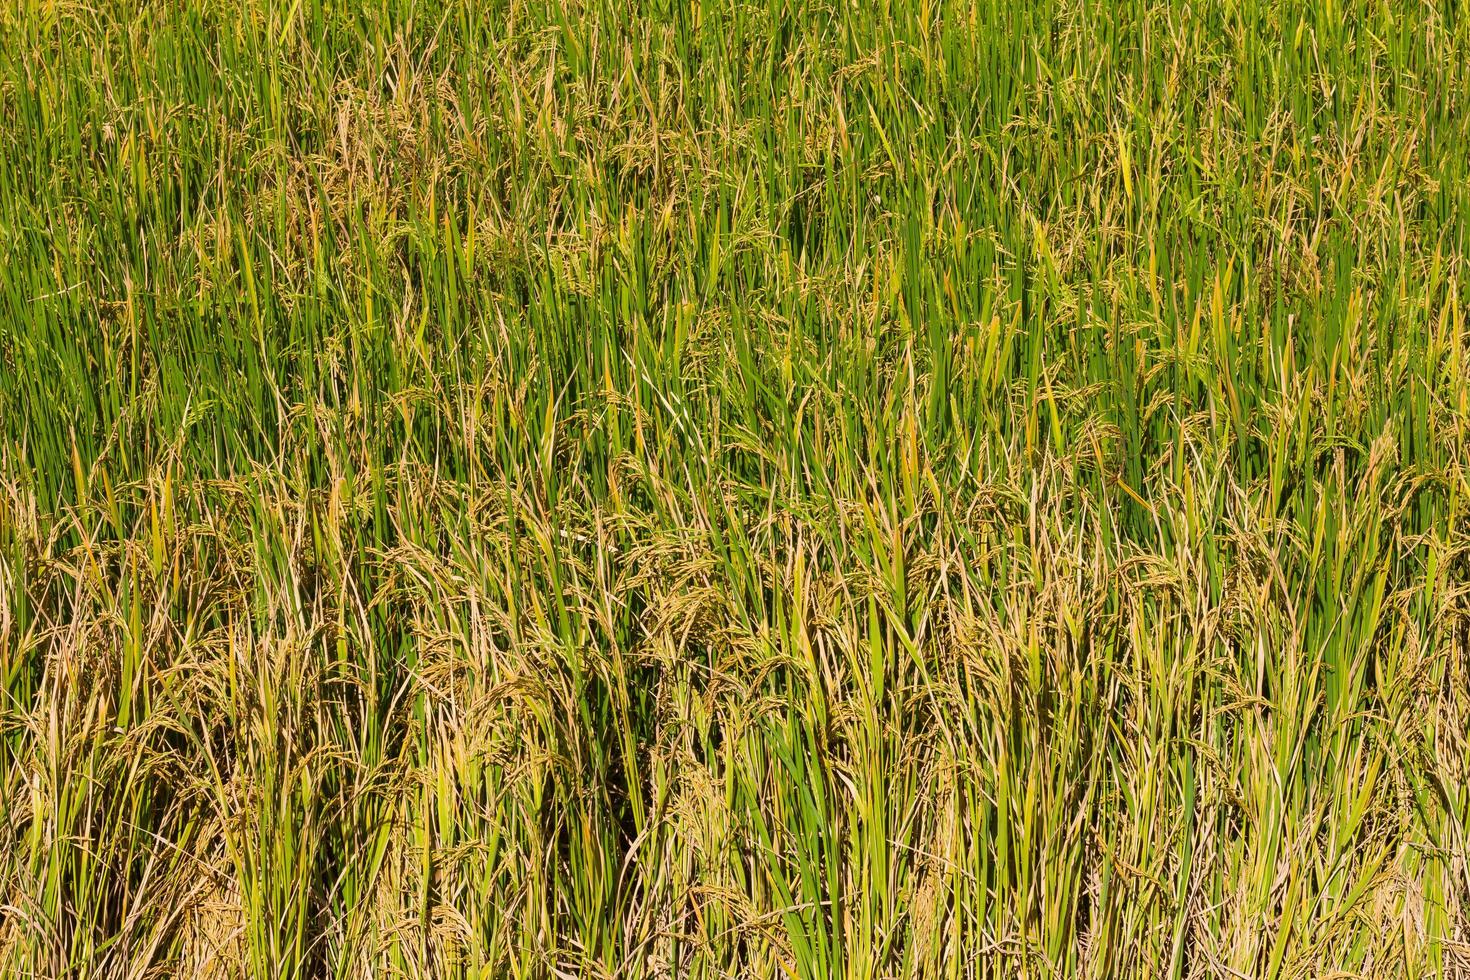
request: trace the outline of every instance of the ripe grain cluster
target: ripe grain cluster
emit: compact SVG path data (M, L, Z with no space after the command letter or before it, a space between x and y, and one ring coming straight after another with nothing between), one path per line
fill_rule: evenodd
M61 978L797 978L801 980L1470 976L1470 110L1470 7L1452 0L9 0L0 5L0 975Z

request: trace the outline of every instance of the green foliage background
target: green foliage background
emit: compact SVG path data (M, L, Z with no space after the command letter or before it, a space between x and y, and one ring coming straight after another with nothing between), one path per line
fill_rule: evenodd
M551 4L449 0L15 0L0 20L0 969L45 977L1420 977L1470 974L1470 528L1465 287L1470 13L1463 2L560 0Z

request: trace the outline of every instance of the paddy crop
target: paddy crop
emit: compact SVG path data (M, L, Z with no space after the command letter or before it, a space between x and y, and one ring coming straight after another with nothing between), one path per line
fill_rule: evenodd
M39 977L499 978L1444 977L1470 975L1470 346L1465 326L1470 140L1470 12L1462 1L500 0L12 0L0 26L0 974Z

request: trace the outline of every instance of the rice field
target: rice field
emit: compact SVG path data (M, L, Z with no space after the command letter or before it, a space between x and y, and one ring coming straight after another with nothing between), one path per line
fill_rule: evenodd
M1470 6L1460 0L49 0L10 0L0 18L0 976L47 978L869 979L1470 977Z

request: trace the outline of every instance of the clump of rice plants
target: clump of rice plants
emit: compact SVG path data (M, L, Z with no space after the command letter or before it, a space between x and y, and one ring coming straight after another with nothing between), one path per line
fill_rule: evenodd
M1461 2L1025 0L491 0L14 0L0 24L0 975L63 978L1162 978L1455 977L1470 973L1470 299L1470 17Z

